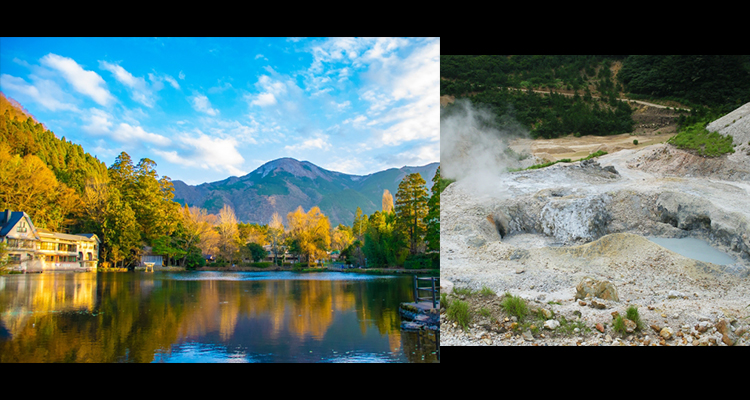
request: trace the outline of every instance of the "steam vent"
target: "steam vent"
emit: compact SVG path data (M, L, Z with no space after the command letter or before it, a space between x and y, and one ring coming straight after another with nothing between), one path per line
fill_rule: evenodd
M472 165L448 165L482 157L442 159L445 170L466 172L442 192L441 227L441 277L443 284L485 295L463 296L477 306L471 323L463 327L443 313L441 345L746 345L750 343L750 138L750 102L707 127L733 136L735 153L713 158L702 157L663 143L619 149L586 161L562 162L543 168L510 172L505 168L489 169L486 162L472 175ZM511 296L525 300L530 312L526 317L512 316L507 312L483 317L478 310L505 310L503 304ZM581 285L587 281L591 287L606 286L617 295L601 298L593 291L581 294ZM641 324L621 325L628 308L637 308ZM657 238L685 239L656 243ZM701 251L695 243L702 243L708 251ZM714 251L723 257L711 257Z

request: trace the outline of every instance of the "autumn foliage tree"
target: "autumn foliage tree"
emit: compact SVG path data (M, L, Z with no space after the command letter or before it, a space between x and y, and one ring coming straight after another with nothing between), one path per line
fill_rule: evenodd
M331 229L329 220L320 210L318 207L312 207L306 214L300 205L294 212L288 213L287 218L289 226L289 234L293 240L297 240L301 254L305 255L308 266L314 260L322 258L326 256L331 244L331 240L330 233Z

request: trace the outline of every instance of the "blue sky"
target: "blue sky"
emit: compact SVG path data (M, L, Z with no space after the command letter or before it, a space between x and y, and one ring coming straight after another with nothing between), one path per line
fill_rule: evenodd
M15 100L54 133L82 146L109 166L120 152L126 151L135 162L145 157L155 160L158 174L193 185L247 174L266 162L285 156L308 161L327 169L361 176L394 167L423 165L439 161L439 38L0 38L0 91Z

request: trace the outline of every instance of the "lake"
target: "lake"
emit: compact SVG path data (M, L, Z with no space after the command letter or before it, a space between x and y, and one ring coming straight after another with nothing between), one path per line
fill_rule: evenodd
M438 337L433 331L402 331L398 308L400 303L412 301L412 276L389 276L331 272L311 273L279 272L202 272L50 273L0 276L0 362L200 363L311 362L335 363L342 362L386 363L439 362Z

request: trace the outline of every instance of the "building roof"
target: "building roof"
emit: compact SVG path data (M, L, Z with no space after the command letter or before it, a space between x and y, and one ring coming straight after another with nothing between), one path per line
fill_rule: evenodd
M93 233L72 235L68 234L55 232L42 228L35 228L30 218L26 213L21 211L15 212L6 209L4 212L0 212L0 237L6 236L13 231L12 230L24 217L27 218L31 231L36 238L39 239L43 236L47 238L52 238L77 241L93 241L100 242L99 238Z
M33 225L29 216L24 212L14 212L7 209L4 212L0 213L0 236L4 237L8 235L12 230L25 216L28 220L33 233L36 229Z
M78 241L95 241L99 239L94 239L90 236L81 235L75 234L69 234L49 231L49 230L41 228L37 230L40 237L59 239L65 240ZM92 233L88 235L93 235Z

